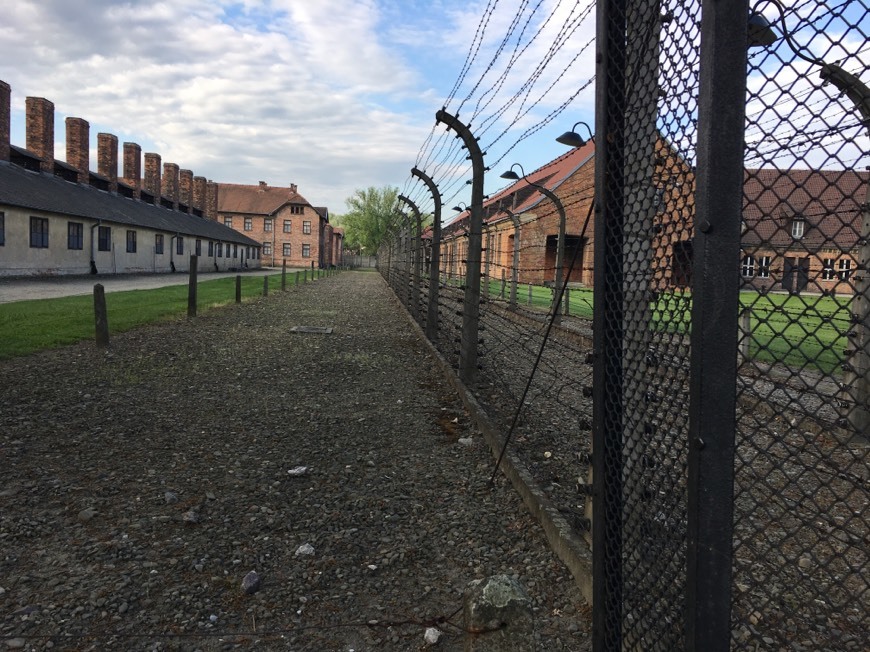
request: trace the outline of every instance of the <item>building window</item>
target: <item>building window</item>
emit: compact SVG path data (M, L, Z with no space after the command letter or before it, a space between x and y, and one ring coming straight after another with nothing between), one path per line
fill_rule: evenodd
M283 223L283 232L285 233L289 233L291 232L292 222L291 220L284 220Z
M225 217L224 220L224 225L227 227L232 228L233 226L233 219L230 215L230 217Z
M309 258L310 256L310 244L303 244L302 247L302 257L305 258Z
M73 250L83 250L83 224L75 222L68 222L68 249Z
M164 253L164 234L155 234L155 254L160 255Z
M741 276L749 278L755 276L755 260L753 256L747 255L742 259L741 268Z
M271 255L272 251L272 247L270 242L264 242L263 245L262 251L263 255L267 256Z
M252 219L251 217L245 217L244 220L244 231L252 231L253 228Z
M0 246L5 245L5 214L2 212L0 212Z
M841 281L845 281L849 279L851 275L852 260L848 258L841 258L838 263L839 277Z
M793 238L798 239L802 238L804 234L805 230L805 221L801 218L795 218L792 223L791 228L791 234Z
M184 252L184 240L183 236L177 236L176 253L181 256Z
M30 216L30 246L33 248L47 248L49 245L49 227L48 218L41 218Z
M223 257L223 243L219 242L217 244L217 250L216 257Z
M264 221L264 231L267 232L271 232L273 229L273 223L271 218L265 218Z
M209 240L208 245L208 257L214 257L214 242Z
M233 258L237 258L238 256L238 246L239 245L235 244L233 246Z
M291 255L291 243L283 243L283 256L286 257L290 257Z
M200 239L196 239L195 244L195 255L199 257L201 254L202 248L201 241Z
M770 276L771 256L760 256L758 260L758 278L769 278Z
M836 278L836 274L834 270L834 265L835 261L831 258L824 258L823 261L822 276L822 280L832 280Z
M310 234L311 232L311 222L309 221L303 221L303 234Z
M136 231L132 230L128 230L126 233L126 251L129 253L135 253L137 249L136 244Z
M304 207L300 205L291 205L290 210L291 214L303 214L304 210Z
M111 251L111 227L101 226L98 229L98 251Z

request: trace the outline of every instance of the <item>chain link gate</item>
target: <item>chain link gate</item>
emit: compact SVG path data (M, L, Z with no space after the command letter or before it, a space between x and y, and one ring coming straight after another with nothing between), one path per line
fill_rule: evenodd
M772 0L756 3L599 1L597 104L597 163L595 359L593 460L594 496L595 650L869 649L868 530L868 403L870 343L870 217L867 166L870 93L865 85L870 11L866 1L827 2L804 0L787 9Z

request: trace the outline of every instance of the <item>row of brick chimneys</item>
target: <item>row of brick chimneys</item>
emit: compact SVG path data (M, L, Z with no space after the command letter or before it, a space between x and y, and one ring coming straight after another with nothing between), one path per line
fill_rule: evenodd
M192 170L182 169L175 163L163 163L161 172L161 155L154 153L144 153L144 179L142 173L142 150L137 143L123 142L123 177L118 177L118 138L111 133L98 133L97 138L97 174L102 178L103 184L95 183L90 169L89 152L90 125L82 118L68 117L66 121L66 164L76 171L78 183L103 186L110 192L123 194L177 210L193 213L200 212L204 217L217 220L218 184L201 176L194 176ZM46 98L26 97L26 149L39 159L40 170L53 174L56 169L54 154L54 104ZM0 79L0 161L11 161L10 131L11 127L11 87Z

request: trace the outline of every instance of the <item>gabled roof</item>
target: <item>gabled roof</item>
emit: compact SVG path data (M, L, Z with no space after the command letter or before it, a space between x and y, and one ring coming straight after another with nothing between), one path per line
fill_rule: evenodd
M757 245L764 243L777 247L789 247L796 244L789 225L796 219L805 220L805 230L799 246L812 248L827 247L849 250L856 246L861 228L861 210L870 174L848 170L812 170L802 169L782 170L770 168L747 170L745 176L743 217L746 227L742 239L744 244Z
M328 218L329 216L327 207L312 207L315 212L322 218L328 222Z
M491 221L497 218L506 218L507 214L501 210L501 205L519 214L527 211L548 198L528 182L536 183L554 192L579 169L593 159L595 151L594 142L590 141L581 147L572 149L541 167L527 174L526 178L518 180L493 195L483 203L484 209L485 221ZM466 210L455 220L445 227L447 233L456 229L462 229L469 218L469 211Z
M263 183L255 185L231 184L222 183L218 185L218 211L224 213L239 213L268 216L276 213L284 206L288 204L297 204L310 205L310 203L293 188L273 187Z
M0 204L76 217L101 220L105 222L133 226L227 242L259 246L257 242L219 222L99 190L90 186L64 180L48 173L32 171L8 162L0 161Z

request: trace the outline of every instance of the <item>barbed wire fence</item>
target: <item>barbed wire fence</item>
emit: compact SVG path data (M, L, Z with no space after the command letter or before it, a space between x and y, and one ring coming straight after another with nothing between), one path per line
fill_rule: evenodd
M595 88L595 140L541 165L478 203L463 204L475 167L467 141L436 123L414 162L436 182L444 205L459 207L434 244L432 230L415 233L412 221L397 217L395 238L380 252L380 271L423 327L429 296L436 299L438 321L433 342L507 436L507 445L592 550L595 650L755 649L854 650L870 648L870 517L870 276L869 92L866 85L870 4L865 0L733 3L605 0L597 3L597 29L591 2L523 3L516 9L488 2L459 77L443 107L475 134L492 180L530 140L549 139L548 128L567 111L585 115ZM431 191L412 176L402 195L431 212ZM426 248L412 249L415 236L441 253L436 273L428 273ZM561 229L559 207L534 186L554 191L566 215ZM471 342L474 346L474 373L462 366ZM480 310L468 334L468 305ZM489 32L495 23L509 28L494 39ZM424 269L417 285L411 269Z

